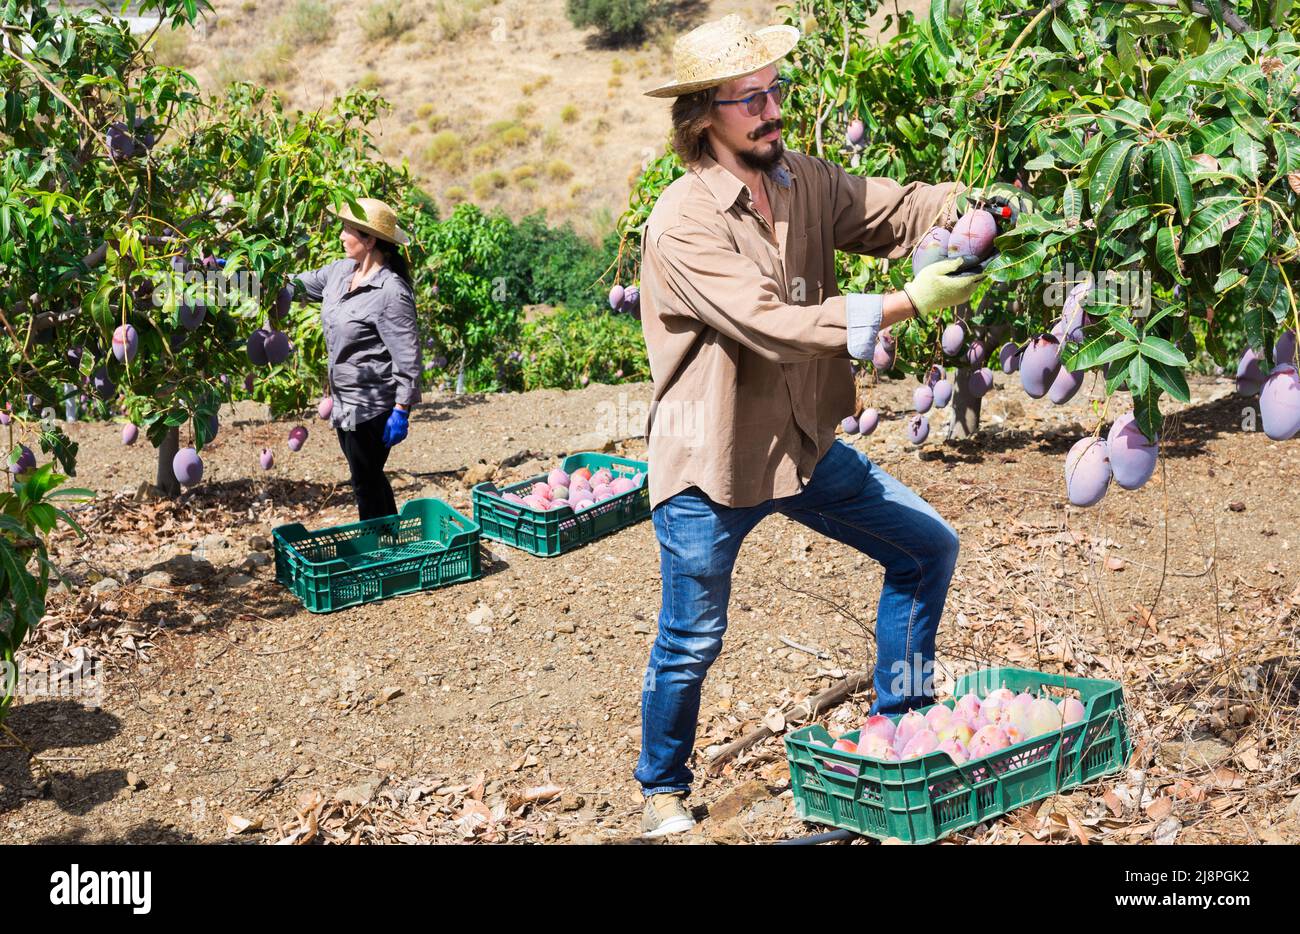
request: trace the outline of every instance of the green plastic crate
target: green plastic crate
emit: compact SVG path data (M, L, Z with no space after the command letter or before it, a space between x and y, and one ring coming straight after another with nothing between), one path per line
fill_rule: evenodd
M792 732L785 737L796 814L803 819L827 824L877 838L894 837L909 843L928 843L1038 800L1122 769L1131 753L1121 685L1115 681L1070 677L1014 668L985 669L959 679L955 693L957 698L973 690L981 698L997 687L1046 695L1054 699L1076 693L1086 709L1084 719L1056 733L1028 739L989 756L957 765L942 751L903 762L885 762L829 748L834 738L817 723ZM846 736L856 742L857 731Z
M296 522L273 529L277 581L295 593L309 611L323 613L394 596L440 587L481 577L479 527L438 498L408 500L399 514L313 531Z
M545 474L502 488L486 482L475 486L472 492L474 516L485 537L516 547L542 557L554 557L650 517L648 465L643 461L591 452L573 454L563 460L562 469L571 474L583 466L594 472L606 467L614 477L624 476L631 479L638 471L646 478L641 485L576 514L570 509L540 512L506 501L501 494L508 492L519 494L546 478Z

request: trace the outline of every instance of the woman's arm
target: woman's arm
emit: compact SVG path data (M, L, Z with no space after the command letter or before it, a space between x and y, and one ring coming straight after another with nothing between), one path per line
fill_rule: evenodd
M413 404L421 400L420 383L422 356L414 300L410 289L394 276L394 282L385 285L386 301L385 306L376 323L377 329L392 361L393 378L397 384L396 407L405 411Z

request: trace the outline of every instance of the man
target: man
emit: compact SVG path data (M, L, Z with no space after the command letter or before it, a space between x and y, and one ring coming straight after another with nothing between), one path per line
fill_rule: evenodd
M733 15L681 36L674 48L675 81L646 93L673 99L673 146L689 170L662 193L645 225L641 274L642 319L655 389L648 423L651 506L661 554L662 606L642 693L642 749L635 773L646 799L642 830L649 837L688 830L695 822L683 803L693 777L687 763L693 749L703 678L721 649L734 564L742 541L761 519L776 511L864 552L882 564L886 575L878 607L874 713L895 714L931 702L923 676L934 655L935 636L958 553L958 536L933 508L851 446L834 440L835 428L857 402L849 358L870 359L881 328L969 300L982 275L955 275L959 259L931 264L899 293L838 296L833 251L901 257L934 225L950 226L958 206L985 193L946 184L901 186L889 179L852 176L830 162L785 150L780 137L782 88L776 66L800 38L795 27L773 26L753 32Z

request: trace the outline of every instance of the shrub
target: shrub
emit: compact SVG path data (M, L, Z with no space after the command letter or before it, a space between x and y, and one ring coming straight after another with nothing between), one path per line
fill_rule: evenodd
M455 205L464 202L468 197L468 193L464 187L458 185L447 188L444 193L444 197L450 204Z
M369 71L360 76L356 83L356 88L363 91L379 89L383 82L379 74L373 71Z
M521 120L531 115L535 111L535 106L532 102L526 101L521 101L515 105L515 116Z
M297 0L278 18L276 33L281 41L288 44L292 48L322 42L331 35L333 27L333 11L329 5L319 0Z
M584 239L568 223L561 227L548 227L542 211L523 217L515 228L507 255L505 271L512 301L522 304L593 305L601 303L608 286L598 282L615 258L618 250L618 235L612 232L599 247ZM532 166L521 166L518 171Z
M524 325L518 363L523 390L546 388L572 389L581 388L583 376L594 382L615 383L649 380L650 376L647 354L640 323L629 316L608 314L588 307L560 307L556 312Z
M554 159L547 163L545 170L547 176L552 180L557 181L561 181L569 179L574 174L571 166L562 160Z
M573 104L566 104L562 109L560 115L562 122L567 123L573 123L579 118L580 114L579 108Z
M402 0L377 0L365 9L360 18L360 24L364 37L370 41L398 38L416 26L423 19L423 12Z
M505 187L508 183L507 177L500 170L491 170L477 174L471 181L471 187L476 197L482 200L494 191Z
M430 103L424 103L417 106L415 112L416 118L422 120L429 118L433 115L434 109L433 105Z
M625 42L644 38L648 26L665 12L665 5L659 0L567 0L567 12L570 22L577 28L595 27L606 39L617 42Z
M154 54L154 59L159 65L184 68L190 64L189 45L189 29L160 29L157 34L151 46Z
M460 134L450 130L445 130L436 134L425 149L424 156L426 162L445 171L452 172L463 170L465 163L464 142Z

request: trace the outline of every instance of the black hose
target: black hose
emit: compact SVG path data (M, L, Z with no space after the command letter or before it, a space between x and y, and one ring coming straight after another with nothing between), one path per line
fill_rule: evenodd
M825 843L851 840L858 836L855 832L845 829L836 830L800 837L779 841L773 845L814 845Z

